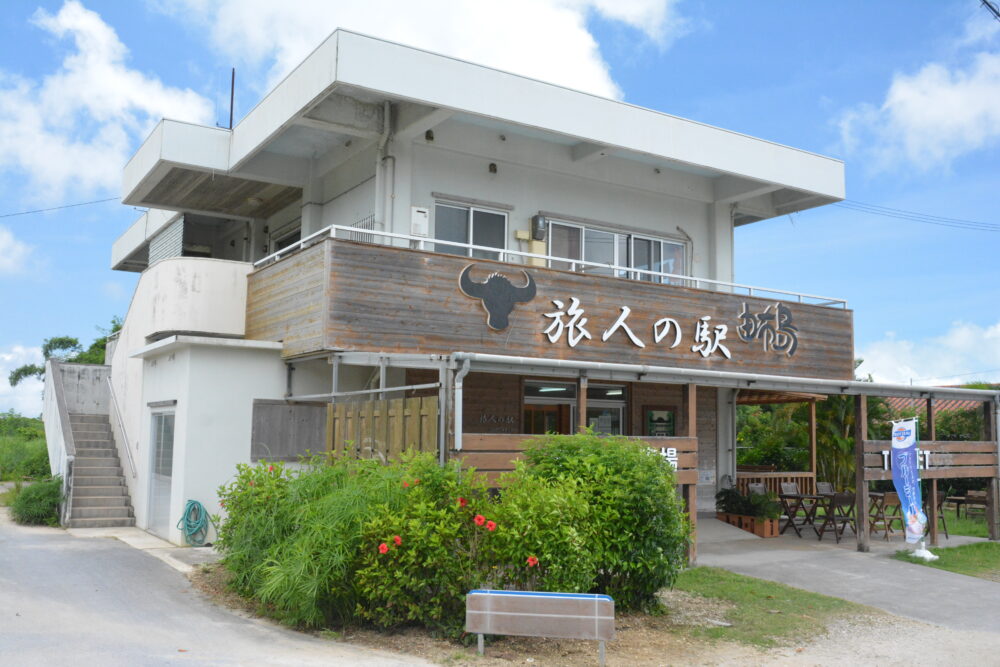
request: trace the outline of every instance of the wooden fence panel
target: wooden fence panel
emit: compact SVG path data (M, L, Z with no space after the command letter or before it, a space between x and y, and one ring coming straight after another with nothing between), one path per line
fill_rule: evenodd
M413 449L423 452L438 452L438 403L437 396L336 403L328 406L326 412L326 450L341 455L378 459L383 462L397 458L404 450Z
M281 400L257 399L253 401L252 416L251 445L251 460L294 461L310 453L321 453L326 449L325 442L326 411L323 403L291 403Z
M990 441L945 441L929 440L919 442L917 446L921 454L918 458L921 479L945 479L983 477L997 478L1000 467L997 452L997 443ZM887 457L882 452L890 452L892 448L891 441L864 440L864 477L866 481L891 480L892 474Z

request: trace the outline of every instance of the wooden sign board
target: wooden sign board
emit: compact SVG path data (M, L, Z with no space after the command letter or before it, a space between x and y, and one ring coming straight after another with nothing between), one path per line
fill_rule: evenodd
M919 473L921 479L945 479L981 477L996 478L1000 469L998 465L997 443L988 441L922 441L917 444ZM866 481L893 479L890 464L891 441L880 441L864 440L864 476Z

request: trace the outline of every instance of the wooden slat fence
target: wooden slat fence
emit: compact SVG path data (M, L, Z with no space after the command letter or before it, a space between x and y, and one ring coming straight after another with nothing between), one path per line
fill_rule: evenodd
M326 450L339 455L378 459L384 462L396 458L405 450L412 449L424 452L438 452L438 396L418 397L328 404L326 412Z
M294 461L311 453L323 453L326 447L325 439L326 403L291 403L281 400L255 399L252 407L251 460Z
M816 490L815 481L815 473L811 472L755 472L738 470L736 478L736 487L739 492L745 495L749 492L749 483L763 483L769 493L777 495L781 494L781 483L795 482L801 493L814 494Z
M454 457L463 459L463 466L472 467L486 475L490 483L494 484L501 474L513 469L514 460L522 458L524 450L535 436L522 434L485 434L465 433L462 438L463 448L461 452L455 452ZM682 437L636 437L663 454L672 453L676 455L677 484L696 484L698 475L697 468L697 439ZM676 452L665 452L672 449Z
M921 453L929 453L926 468L923 455L918 459L921 479L943 479L981 477L996 478L1000 469L998 464L997 443L990 441L920 441L917 446ZM864 440L864 453L865 480L892 480L892 473L885 456L881 453L891 451L891 441Z

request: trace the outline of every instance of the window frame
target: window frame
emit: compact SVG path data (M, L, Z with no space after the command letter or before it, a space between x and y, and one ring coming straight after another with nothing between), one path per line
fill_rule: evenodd
M447 242L449 239L441 239L437 237L437 219L439 206L466 211L466 244L473 245L474 233L475 212L479 212L503 216L503 246L496 249L497 261L506 261L506 254L509 242L509 212L477 205L446 201L434 201L434 235L429 242ZM443 247L456 252L440 251L435 246L435 251L462 256L457 251L460 247L447 245ZM489 252L487 251L478 251L471 248L464 248L464 256L474 257L473 252ZM478 259L495 259L491 258L476 257Z
M575 262L586 262L586 234L588 230L614 235L614 265L635 269L635 241L640 240L659 245L660 259L661 266L664 256L663 251L666 244L680 248L683 265L681 272L669 272L676 275L689 276L688 257L688 242L636 232L621 231L604 227L569 221L553 217L549 219L549 230L546 248L547 254L554 258L548 261L549 268L561 268L553 263L562 262L570 266L564 270L587 273L589 267L591 275L607 275L594 272L597 267L574 266ZM554 254L552 246L555 226L571 227L580 230L579 259L560 259ZM612 276L663 284L672 284L671 279L658 276L647 276L631 271L618 271ZM620 238L625 237L627 257L621 258Z

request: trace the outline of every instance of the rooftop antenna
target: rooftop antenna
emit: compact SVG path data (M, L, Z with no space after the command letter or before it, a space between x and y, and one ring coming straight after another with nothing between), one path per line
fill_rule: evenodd
M233 127L234 102L235 80L235 67L233 67L231 71L231 87L230 102L229 125L230 131Z

